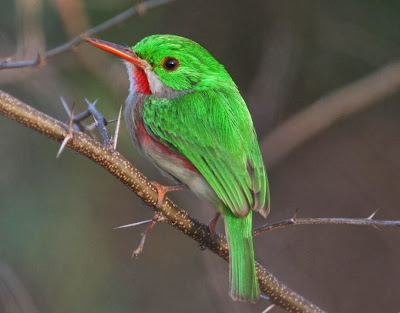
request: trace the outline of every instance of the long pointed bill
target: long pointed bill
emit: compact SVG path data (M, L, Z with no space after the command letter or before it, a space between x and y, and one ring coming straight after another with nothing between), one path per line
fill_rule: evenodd
M142 68L144 68L148 65L147 62L139 58L135 52L131 49L120 45L105 41L93 38L87 38L86 41L96 47L106 51L117 56L134 64Z

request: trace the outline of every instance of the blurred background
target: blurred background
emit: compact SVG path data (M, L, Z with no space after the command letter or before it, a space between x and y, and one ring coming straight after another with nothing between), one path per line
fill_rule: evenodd
M299 217L366 217L379 208L376 219L400 219L400 94L395 86L390 92L377 95L373 86L361 91L361 96L371 94L374 100L319 131L294 149L281 153L283 147L296 133L286 133L276 141L273 136L285 122L345 87L386 66L391 69L400 56L400 1L240 1L178 0L137 16L97 37L118 43L132 45L145 36L156 33L170 33L188 37L202 44L227 68L240 88L253 116L270 179L272 198L272 209L267 221L255 215L254 225L291 218L297 208ZM256 305L232 302L228 294L228 265L209 251L201 251L192 240L167 225L157 225L148 237L144 251L137 261L130 256L139 243L144 226L120 230L112 227L152 218L151 210L123 185L94 163L71 151L65 151L59 159L54 158L60 145L0 115L0 244L0 312L76 312L261 312L270 304L261 300ZM400 230L345 226L296 226L263 234L255 239L256 259L288 286L329 312L398 312L400 305ZM115 118L127 95L128 83L124 66L118 59L83 43L75 49L50 60L43 67L0 71L0 88L40 110L63 121L68 120L59 100L60 95L83 111L85 97L91 100L99 98L98 107L109 119ZM0 14L0 58L29 59L108 19L136 3L126 0L2 0ZM167 182L133 147L123 127L118 149L152 180ZM178 192L170 197L193 215L206 223L213 215L214 208L187 192ZM304 120L298 126L299 133L306 131L314 121ZM384 86L400 76L398 73L378 81ZM353 103L345 97L339 104ZM333 113L329 110L324 110L323 118ZM272 312L284 312L277 308Z

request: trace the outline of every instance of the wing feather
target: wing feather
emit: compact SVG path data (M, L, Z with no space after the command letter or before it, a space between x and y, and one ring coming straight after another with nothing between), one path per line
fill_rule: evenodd
M219 91L195 92L189 93L171 100L148 97L145 102L143 110L143 120L150 133L162 142L186 158L196 167L213 189L222 202L237 216L244 217L253 209L266 216L268 209L263 208L265 204L269 205L269 199L268 184L264 166L251 118L243 100L235 87L229 92Z

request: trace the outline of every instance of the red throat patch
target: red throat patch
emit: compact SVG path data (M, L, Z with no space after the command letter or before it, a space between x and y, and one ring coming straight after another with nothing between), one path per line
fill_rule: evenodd
M132 72L134 73L132 73L135 80L136 85L135 86L135 91L139 93L146 94L151 94L151 92L147 76L144 71L144 70L137 66L134 66Z

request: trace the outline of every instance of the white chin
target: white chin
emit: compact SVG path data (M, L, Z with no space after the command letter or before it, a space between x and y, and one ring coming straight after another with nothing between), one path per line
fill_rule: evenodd
M149 84L150 89L153 95L159 96L165 93L166 89L170 89L169 87L162 82L154 71L147 69L145 71Z

